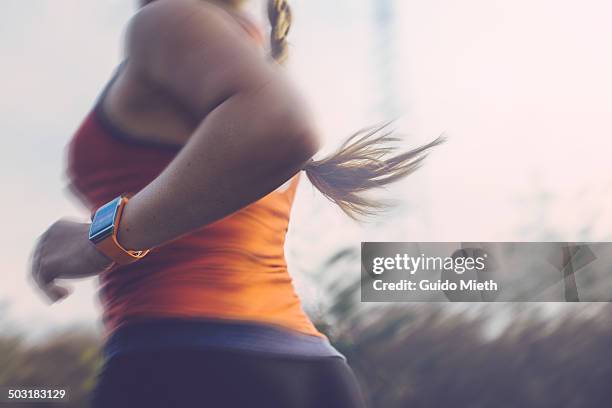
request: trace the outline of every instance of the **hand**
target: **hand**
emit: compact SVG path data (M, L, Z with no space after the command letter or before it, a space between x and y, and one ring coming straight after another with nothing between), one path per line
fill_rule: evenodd
M64 218L57 221L39 238L32 255L31 264L31 275L35 282L52 303L57 301L69 295L70 291L67 287L58 285L54 280L58 279L68 279L81 278L95 275L103 271L111 265L112 261L98 251L88 238L89 224L85 223L72 221Z

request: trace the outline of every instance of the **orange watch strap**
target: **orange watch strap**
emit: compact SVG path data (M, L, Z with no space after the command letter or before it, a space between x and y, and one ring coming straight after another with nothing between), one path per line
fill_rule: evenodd
M150 250L140 251L130 251L125 249L118 243L114 234L113 235L97 243L96 248L115 263L121 265L129 264L138 260L145 256Z
M116 215L115 222L115 227L113 234L95 244L96 248L118 265L124 265L132 263L142 258L149 253L150 250L135 251L126 249L118 242L117 235L123 210L128 200L128 196L123 196Z

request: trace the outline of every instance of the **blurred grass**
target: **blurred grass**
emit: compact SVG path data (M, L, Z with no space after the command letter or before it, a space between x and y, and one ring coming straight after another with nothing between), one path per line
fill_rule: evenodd
M0 334L0 386L18 387L34 387L52 389L66 389L69 395L68 401L59 403L41 402L12 404L0 402L0 406L36 407L40 408L61 406L65 408L88 407L88 396L95 383L96 376L102 361L99 353L100 347L100 339L92 333L77 328L52 335L43 341L35 343L29 343L22 335L4 333Z
M373 407L389 408L402 407L589 407L611 407L612 393L609 384L612 374L610 351L612 344L612 307L608 305L583 305L550 321L534 315L532 307L513 310L513 321L497 337L487 338L482 334L489 318L483 314L471 316L446 311L442 306L428 304L389 306L371 311L365 319L357 319L330 334L331 339L346 356L356 372ZM70 402L59 404L67 408L88 406L87 396L93 385L100 363L98 352L100 340L95 336L77 328L51 336L42 342L28 345L21 336L4 333L0 334L0 385L69 388L71 395ZM4 406L41 407L58 405L34 403ZM598 308L597 313L583 313L586 308Z
M359 302L359 282L336 279L319 282L332 294L320 312L324 319L315 319L317 325L347 358L354 369L373 408L419 407L574 408L612 406L612 358L612 305L605 303L576 303L559 305L554 314L537 304L496 304L463 306L459 304L407 303L366 305ZM57 404L34 403L6 404L0 406L85 408L101 365L100 351L101 339L95 334L78 327L50 335L42 341L30 342L7 323L0 321L0 386L68 388L71 396L69 402ZM322 264L319 269L336 277L344 276L342 268L354 268L355 251L343 251ZM506 323L491 334L490 328L503 317Z
M463 314L448 313L443 305L426 304L386 307L370 313L367 324L345 325L343 331L336 333L333 339L340 350L345 353L361 381L373 407L509 407L612 407L612 391L609 386L612 375L610 348L612 344L612 307L590 304L572 305L572 310L550 320L536 314L534 306L514 308L510 306L513 322L492 339L484 336L489 318L483 314L470 317ZM587 308L598 313L583 313Z

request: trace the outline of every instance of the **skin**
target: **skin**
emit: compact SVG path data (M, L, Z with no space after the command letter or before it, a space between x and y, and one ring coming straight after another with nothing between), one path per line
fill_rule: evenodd
M196 0L158 0L143 7L130 22L125 41L127 65L105 98L103 109L115 124L140 138L184 147L162 173L127 203L117 237L124 247L135 250L156 247L222 218L267 195L301 170L319 148L318 133L308 109L279 66L269 60L238 25L234 17L238 10L228 8L219 2ZM87 240L89 224L62 219L51 226L39 239L32 254L31 273L34 281L52 302L67 296L71 290L55 281L97 275L112 263Z

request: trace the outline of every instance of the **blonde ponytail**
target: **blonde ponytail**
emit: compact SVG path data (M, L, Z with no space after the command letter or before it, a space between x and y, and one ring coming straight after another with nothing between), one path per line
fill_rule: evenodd
M439 137L425 145L403 153L389 143L398 141L389 128L390 122L377 126L364 129L357 132L346 140L334 154L317 161L311 160L303 169L311 183L327 198L336 204L351 218L356 219L376 214L387 207L384 202L366 197L362 194L368 190L384 186L400 179L412 173L419 168L430 149L442 143L445 138ZM292 13L287 0L268 0L268 17L271 25L270 42L271 56L279 63L284 63L288 57L287 37L292 23Z
M419 168L430 149L444 142L444 137L439 137L425 145L406 152L398 152L398 148L390 144L399 140L389 128L389 122L379 126L364 129L354 134L345 141L335 153L323 159L309 162L304 168L310 182L327 198L336 204L350 217L357 220L364 217L374 215L388 207L385 203L362 195L366 191L384 186L411 174Z

